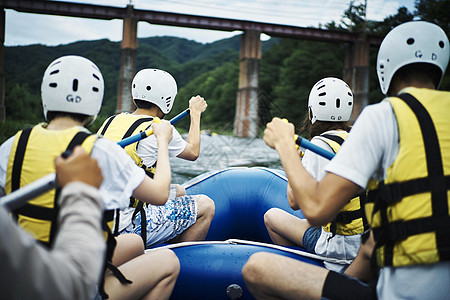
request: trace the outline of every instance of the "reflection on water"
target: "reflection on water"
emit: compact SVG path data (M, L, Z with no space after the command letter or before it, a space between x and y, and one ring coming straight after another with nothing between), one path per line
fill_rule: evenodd
M177 158L171 158L170 161L172 169L172 183L181 184L196 176L209 171L220 170L229 167L236 167L243 166L247 167L260 166L278 169L282 169L277 152L266 145L261 138L242 138L220 135L210 135L201 134L201 150L199 158L194 162L184 160Z

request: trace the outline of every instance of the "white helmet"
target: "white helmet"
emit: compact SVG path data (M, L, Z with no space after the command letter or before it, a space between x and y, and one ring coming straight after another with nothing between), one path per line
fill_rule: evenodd
M316 121L347 122L351 116L353 105L353 94L349 86L345 82L340 79L332 77L327 77L317 82L313 87L310 92L308 104L309 112L309 118L312 124Z
M177 93L177 85L175 80L168 72L157 69L143 69L136 74L132 82L132 92L133 100L141 100L153 103L159 107L164 114L168 114L171 110Z
M99 69L92 61L80 56L63 56L53 61L46 70L43 77L41 87L41 96L43 105L44 115L47 120L47 111L57 111L82 114L95 117L99 113L103 99L104 87L104 83L102 75Z
M428 63L439 67L442 72L441 81L447 67L450 55L449 48L449 41L444 31L438 25L423 21L410 21L402 24L396 27L389 32L384 39L379 49L377 60L377 73L381 89L383 94L387 94L393 75L402 67L414 63Z

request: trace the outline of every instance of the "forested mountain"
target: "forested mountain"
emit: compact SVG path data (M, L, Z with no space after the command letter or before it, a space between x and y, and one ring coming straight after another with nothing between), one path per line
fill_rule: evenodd
M186 108L190 97L198 94L204 96L209 105L207 111L202 118L202 127L222 132L231 132L234 118L239 74L239 58L240 36L230 38L203 45L191 40L172 37L156 37L139 39L136 64L136 70L150 67L164 69L171 73L177 81L179 89L172 115ZM6 105L7 121L0 123L0 142L28 124L34 124L43 120L40 98L40 83L45 69L50 62L63 55L73 54L85 56L95 62L101 70L105 80L105 95L102 109L98 119L91 129L96 130L103 120L115 112L121 53L120 43L105 40L83 41L52 47L40 45L5 47L4 58L4 66L6 82ZM259 66L259 86L261 125L265 124L273 116L285 117L297 124L301 122L306 112L308 95L311 87L319 79L328 76L342 77L346 45L308 41L273 38L263 43L263 53ZM363 24L361 6L351 7L344 12L341 24L330 23L322 27L336 30L346 30L356 32L364 29L373 34L385 35L392 27L416 17L438 23L449 35L448 14L437 14L449 6L450 0L421 0L416 3L417 10L414 14L401 7L396 14L388 17L382 22L369 21ZM378 85L375 67L377 48L372 46L370 56L370 75L369 98L371 103L378 102L383 98ZM440 89L450 90L450 76L448 71ZM188 123L186 119L176 126L187 127Z

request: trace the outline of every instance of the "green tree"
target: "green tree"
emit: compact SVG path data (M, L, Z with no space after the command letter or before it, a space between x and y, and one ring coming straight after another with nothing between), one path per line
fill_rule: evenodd
M6 84L5 93L6 119L13 121L23 121L29 123L34 123L38 122L43 121L43 117L42 106L41 102L40 95L32 94L29 89L27 85L16 83L9 82Z
M400 7L395 15L389 16L380 22L371 22L369 28L370 32L377 35L384 36L392 29L397 26L403 23L413 20L414 14L409 12L406 7Z
M231 132L233 128L233 123L235 112L237 90L239 74L239 68L238 61L226 63L219 67L211 71L204 73L193 80L184 87L179 90L171 114L167 117L169 119L185 109L189 106L188 100L193 96L200 95L205 98L208 104L208 108L202 116L202 127L221 132ZM176 126L187 129L189 125L189 117L182 121Z
M344 12L343 16L341 20L341 27L351 32L361 33L366 31L366 5L362 3L356 3L352 0L349 4L349 6Z
M282 61L278 80L273 87L273 92L274 98L272 102L271 109L274 115L286 117L295 124L300 124L307 112L307 105L310 89L319 79L330 76L342 78L344 58L344 49L341 45L317 42L305 41L293 41L283 40L279 46L286 46L283 52L289 47L290 53L286 55L285 59Z
M446 33L448 37L450 34L450 0L417 0L416 3L416 11L415 15L419 17L421 20L428 21L439 25Z

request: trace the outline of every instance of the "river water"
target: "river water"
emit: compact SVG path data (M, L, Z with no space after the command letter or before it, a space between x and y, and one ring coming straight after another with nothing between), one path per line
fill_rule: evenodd
M201 150L199 158L193 162L174 157L170 159L172 171L172 183L182 184L187 181L205 172L219 170L230 167L250 167L259 166L277 169L282 169L277 152L266 145L261 138L243 138L221 135L211 135L201 134Z

